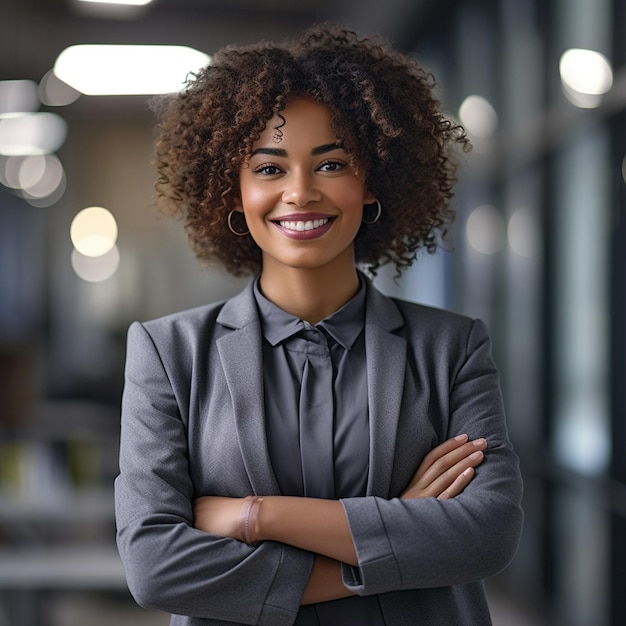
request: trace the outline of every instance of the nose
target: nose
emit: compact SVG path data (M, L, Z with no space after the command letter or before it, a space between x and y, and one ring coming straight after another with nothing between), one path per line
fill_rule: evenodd
M320 200L322 195L317 186L313 175L303 171L295 171L285 178L286 185L282 195L282 199L284 203L294 205L298 207L305 207L308 203Z

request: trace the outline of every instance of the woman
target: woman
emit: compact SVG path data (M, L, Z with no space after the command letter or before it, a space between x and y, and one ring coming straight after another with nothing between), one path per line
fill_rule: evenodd
M232 273L256 275L247 288L232 299L130 327L123 407L120 474L116 482L118 542L131 591L140 604L173 613L171 624L320 624L325 625L488 624L489 615L481 580L505 568L515 552L522 523L519 466L507 436L497 376L485 327L480 321L382 296L357 267L358 262L373 271L391 261L400 272L411 264L421 246L432 252L453 215L449 207L455 172L450 149L468 144L462 130L442 116L427 73L377 39L363 40L348 31L312 28L298 42L224 49L182 94L161 102L157 160L160 198L165 208L181 214L198 257L223 263Z

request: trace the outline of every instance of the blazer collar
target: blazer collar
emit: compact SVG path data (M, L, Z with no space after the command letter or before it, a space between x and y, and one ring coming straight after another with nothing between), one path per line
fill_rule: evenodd
M368 277L360 272L362 280L366 283L367 296L366 301L366 315L368 323L378 326L388 331L392 331L402 326L404 321L397 307L391 299L379 292ZM240 292L226 301L217 318L218 323L233 329L242 328L248 324L258 322L258 315L253 290L254 278Z
M388 332L394 331L404 325L404 320L398 308L393 300L378 291L369 278L363 274L361 274L363 280L365 281L367 290L366 309L366 324L375 325Z
M258 323L259 321L255 298L253 292L253 279L246 285L242 291L227 300L224 304L217 318L217 322L229 328L235 329L239 329L251 324Z

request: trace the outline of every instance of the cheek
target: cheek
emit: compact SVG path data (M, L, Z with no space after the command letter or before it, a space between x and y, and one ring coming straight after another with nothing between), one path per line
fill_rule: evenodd
M256 189L249 187L242 187L241 192L241 202L243 206L244 211L254 211L258 206L263 204L263 194Z
M241 197L244 210L252 210L261 209L267 205L271 200L270 194L268 193L268 189L263 189L256 185L251 185L241 184Z
M359 182L355 181L354 185L347 186L342 193L342 198L344 206L357 216L362 216L363 210L363 206L365 203L365 193L363 187Z

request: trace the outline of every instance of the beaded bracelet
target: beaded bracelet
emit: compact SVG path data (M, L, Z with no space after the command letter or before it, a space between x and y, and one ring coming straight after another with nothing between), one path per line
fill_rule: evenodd
M255 536L256 524L259 512L260 506L263 500L263 496L247 496L243 505L240 511L239 520L239 528L240 540L251 545L255 545L258 543Z

